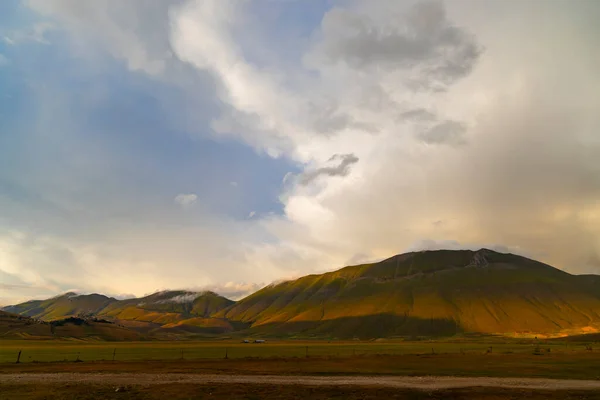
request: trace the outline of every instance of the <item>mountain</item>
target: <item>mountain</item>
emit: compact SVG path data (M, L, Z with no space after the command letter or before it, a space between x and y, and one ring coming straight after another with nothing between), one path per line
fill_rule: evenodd
M210 317L215 313L233 304L234 302L212 292L170 291L162 291L141 298L118 300L97 294L85 295L78 295L74 293L69 293L46 300L35 300L12 306L4 307L4 311L34 318L44 321L57 321L72 317L83 316L87 322L95 322L88 317L95 317L112 322L117 326L141 334L160 337L164 336L199 335L214 335L232 331L241 325L237 323L235 328L228 320Z
M211 292L166 291L135 299L117 300L100 295L77 296L71 293L44 301L33 301L5 308L5 310L48 320L86 314L111 321L117 326L146 336L163 338L211 336L227 333L281 337L354 338L449 336L460 334L496 334L510 336L557 336L587 334L600 332L600 275L572 275L550 266L524 257L482 249L478 251L427 251L406 253L375 263L352 266L319 275L310 275L291 281L270 285L237 302L232 301Z
M50 322L38 320L32 318L3 311L0 311L0 339L37 339L74 338L81 339L121 341L126 340L139 340L143 338L139 333L121 326L119 326L108 321L93 318L87 319L75 317L70 317L58 320L54 320Z
M116 299L99 294L81 295L69 292L62 295L45 300L34 300L23 303L17 305L4 307L3 310L7 312L28 316L34 318L48 321L72 316L87 315L94 315L112 303L116 302Z
M277 336L355 337L366 338L397 336L443 336L461 333L473 333L515 335L559 335L598 331L600 327L600 278L592 275L575 276L545 264L512 254L503 254L485 249L477 251L426 251L401 254L377 263L345 267L340 270L319 275L311 275L264 288L214 315L235 322L242 322L251 326L251 332Z
M200 333L217 334L235 330L229 322L222 319L210 318L213 314L235 303L234 302L213 292L163 291L145 297L114 302L98 312L99 316L116 320L121 324L131 328L146 332L150 332L159 328L165 331L160 333Z

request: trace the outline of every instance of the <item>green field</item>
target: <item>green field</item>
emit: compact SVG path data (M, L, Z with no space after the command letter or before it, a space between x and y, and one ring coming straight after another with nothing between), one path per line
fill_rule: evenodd
M259 344L236 341L178 341L166 342L162 341L142 342L100 342L65 340L40 341L28 340L0 340L0 363L14 363L20 350L22 363L41 362L74 361L78 359L82 361L109 361L113 360L120 361L173 360L181 359L192 360L203 359L272 358L373 356L377 355L476 354L526 354L531 355L589 353L590 349L586 343L570 343L557 341L503 340L469 341L465 340L445 341L373 341L369 342L349 341L269 341Z

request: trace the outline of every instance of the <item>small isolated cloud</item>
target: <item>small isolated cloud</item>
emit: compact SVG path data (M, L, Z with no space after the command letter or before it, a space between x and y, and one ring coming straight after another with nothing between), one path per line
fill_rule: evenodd
M343 177L348 175L350 172L350 166L358 162L359 158L353 154L336 154L329 159L330 162L340 160L337 166L322 167L312 171L307 172L301 175L299 182L303 185L308 185L319 177L323 175L332 177L337 176Z
M9 60L2 54L0 54L0 67L7 65L9 62Z
M233 181L229 183L231 184L230 185L234 187L238 187L238 182L234 181Z
M256 212L255 211L251 211L248 215L248 216L249 219L253 218L256 214Z
M193 205L197 202L197 195L192 193L190 194L178 194L173 201L183 207L189 207Z
M448 120L435 125L424 132L421 132L418 136L422 141L428 144L437 144L460 145L465 144L466 142L464 135L466 131L466 126L462 123L455 121Z
M402 112L400 116L403 120L416 121L422 121L431 122L436 121L437 118L435 114L430 111L423 108L415 108Z
M188 292L188 293L171 297L171 298L166 299L157 301L157 303L177 303L181 304L190 303L194 301L204 293L201 292Z

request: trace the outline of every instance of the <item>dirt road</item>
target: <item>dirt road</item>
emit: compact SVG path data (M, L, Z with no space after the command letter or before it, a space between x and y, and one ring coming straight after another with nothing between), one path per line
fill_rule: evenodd
M457 377L428 377L366 376L286 376L264 375L211 375L189 374L162 374L126 373L122 374L60 373L29 373L25 374L0 374L0 384L25 384L78 383L118 385L136 385L147 386L157 384L186 383L201 384L221 383L236 384L300 385L311 386L348 386L381 387L427 390L435 390L476 387L543 390L593 390L600 391L600 381L582 380L566 380L527 378Z

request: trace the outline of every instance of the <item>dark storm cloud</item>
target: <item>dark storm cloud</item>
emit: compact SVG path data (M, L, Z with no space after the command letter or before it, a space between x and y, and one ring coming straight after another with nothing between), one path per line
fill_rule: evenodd
M452 25L448 19L442 2L422 2L413 6L399 19L393 19L384 23L369 16L355 11L338 8L331 10L324 19L322 25L323 41L318 48L317 54L325 62L330 64L343 63L355 69L381 68L388 69L418 69L418 76L411 78L413 88L428 88L439 89L469 74L482 51L474 36L462 28Z

